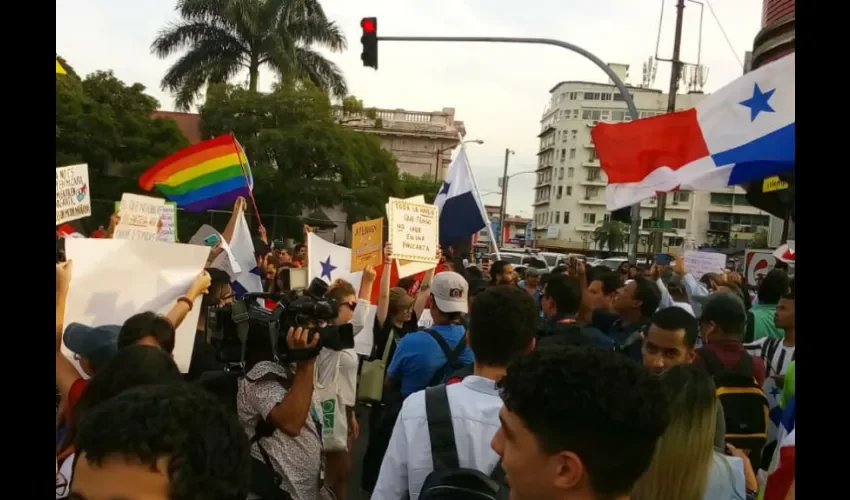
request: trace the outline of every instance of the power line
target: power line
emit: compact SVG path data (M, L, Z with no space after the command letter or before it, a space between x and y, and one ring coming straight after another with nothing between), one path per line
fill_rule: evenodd
M734 57L743 70L744 65L729 38L719 19L716 14L710 1L709 0L705 0L706 5L707 5L712 16L716 22L728 46L732 52Z

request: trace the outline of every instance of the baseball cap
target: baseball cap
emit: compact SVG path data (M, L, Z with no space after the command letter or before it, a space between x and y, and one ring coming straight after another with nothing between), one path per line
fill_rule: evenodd
M120 325L106 325L93 327L78 323L70 323L66 328L63 337L64 344L69 350L83 358L87 359L96 370L105 363L118 349L118 338L121 327Z
M438 309L445 313L468 313L468 295L469 287L467 281L458 273L449 271L445 271L435 275L431 287L431 293Z
M414 304L415 299L409 295L405 289L400 287L394 287L390 289L389 298L389 303L393 306L397 307L400 309L404 309L408 308Z

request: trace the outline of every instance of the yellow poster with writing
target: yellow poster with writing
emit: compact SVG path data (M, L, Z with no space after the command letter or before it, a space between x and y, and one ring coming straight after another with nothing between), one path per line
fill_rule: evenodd
M351 272L361 271L367 266L377 267L382 263L383 244L383 218L378 218L353 224L352 231Z

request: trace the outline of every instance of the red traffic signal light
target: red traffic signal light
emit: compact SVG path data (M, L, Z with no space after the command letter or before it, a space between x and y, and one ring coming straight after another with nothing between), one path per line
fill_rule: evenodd
M361 59L364 66L373 68L377 70L378 66L378 48L377 25L377 20L374 16L367 18L363 18L360 23L363 31L361 38L362 48Z

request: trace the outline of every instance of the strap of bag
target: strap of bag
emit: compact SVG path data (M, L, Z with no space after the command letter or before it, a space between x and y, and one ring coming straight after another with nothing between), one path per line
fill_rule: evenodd
M454 349L451 348L443 337L439 333L432 329L425 329L424 331L428 333L439 345L447 359L447 364L451 365L457 362L461 354L466 347L465 340L465 335L460 339Z
M269 469L273 480L276 486L279 487L282 482L282 477L274 468L271 462L270 457L260 441L262 438L269 437L274 433L275 428L272 424L264 420L260 420L255 427L255 435L250 439L251 443L256 443L264 462Z
M445 384L440 386L430 387L425 390L426 414L432 453L433 470L459 469L459 461L457 453L449 402Z

